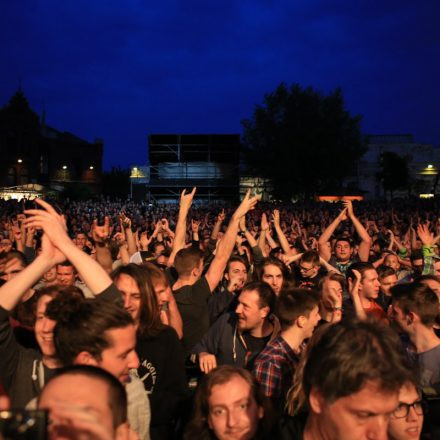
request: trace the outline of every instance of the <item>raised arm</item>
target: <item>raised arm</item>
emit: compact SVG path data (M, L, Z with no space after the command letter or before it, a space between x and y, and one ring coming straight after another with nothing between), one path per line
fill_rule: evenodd
M357 218L354 213L351 200L346 200L348 201L344 201L344 204L347 209L347 214L355 228L356 231L361 239L361 244L360 242L358 253L360 261L367 262L369 258L369 254L372 240L368 233L362 224Z
M66 258L60 251L53 246L47 236L43 234L42 241L42 250L38 257L29 265L0 287L0 306L9 311L13 310L20 301L24 294L52 267L56 264L63 262Z
M112 282L106 271L92 258L76 246L69 237L66 230L63 217L57 213L51 205L40 199L35 200L43 209L32 209L25 212L29 216L26 220L26 225L35 228L42 229L48 237L53 245L74 265L77 271L90 290L95 294L99 294L109 287Z
M361 275L359 271L353 269L353 273L356 279L348 278L349 292L350 296L352 300L356 316L359 320L364 321L368 318L362 304L359 294L359 289L361 281Z
M178 218L175 232L175 236L171 253L167 264L171 267L174 262L174 259L177 252L185 247L186 226L187 216L193 200L194 195L196 191L196 187L194 187L192 191L188 194L186 194L186 190L183 190L181 194L179 210Z
M123 213L121 215L121 224L125 232L125 234L129 256L131 256L137 252L137 248L134 235L132 229L131 230L132 223L131 219Z
M330 240L331 237L336 229L342 221L347 219L347 208L345 207L327 228L323 232L318 241L318 246L319 254L324 260L328 261L331 256L331 251L327 244Z
M292 251L290 247L289 243L281 227L280 220L280 215L279 210L275 209L272 214L273 218L274 227L278 237L281 246L283 250L286 255L292 255Z
M266 236L268 229L269 231L269 225L267 221L267 218L265 213L263 213L261 219L261 229L260 234L258 240L258 246L260 247L261 251L266 258L268 256L266 255L265 254Z
M234 213L229 223L227 230L218 245L215 257L210 265L206 274L206 278L212 292L215 289L222 278L225 268L235 244L236 236L238 232L240 219L250 210L254 208L260 197L259 195L250 198L250 189L244 198L242 202Z

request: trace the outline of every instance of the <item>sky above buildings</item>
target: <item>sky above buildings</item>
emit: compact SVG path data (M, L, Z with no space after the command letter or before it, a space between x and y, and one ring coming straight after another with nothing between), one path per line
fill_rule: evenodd
M39 114L45 109L47 124L90 141L103 137L105 146L104 166L145 164L147 160L147 135L156 133L242 133L241 120L251 116L255 105L262 102L264 94L272 91L282 82L311 86L325 93L341 86L349 112L363 115L362 132L374 134L413 133L416 140L440 146L439 104L440 50L440 0L331 0L202 0L74 0L17 0L2 2L0 17L0 106L4 106L20 84L32 108Z

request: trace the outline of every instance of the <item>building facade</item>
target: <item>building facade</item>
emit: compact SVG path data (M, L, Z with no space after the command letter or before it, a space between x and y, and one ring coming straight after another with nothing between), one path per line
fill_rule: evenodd
M101 181L103 146L103 141L98 139L90 143L68 132L62 132L46 124L44 118L40 118L30 107L27 100L22 92L18 91L11 99L7 105L0 110L0 152L2 159L0 163L0 186L9 188L32 184L39 184L51 188L62 189L69 185L76 184L88 185L92 193L99 192Z

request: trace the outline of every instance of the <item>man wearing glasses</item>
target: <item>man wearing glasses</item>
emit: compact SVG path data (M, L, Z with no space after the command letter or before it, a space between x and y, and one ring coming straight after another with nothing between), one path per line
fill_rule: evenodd
M388 435L390 440L416 440L420 439L424 417L424 408L425 406L415 385L413 382L407 382L401 387L399 394L399 404L390 417L388 428Z

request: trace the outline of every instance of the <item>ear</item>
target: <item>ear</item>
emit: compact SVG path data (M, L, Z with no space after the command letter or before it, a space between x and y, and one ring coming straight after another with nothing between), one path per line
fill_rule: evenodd
M98 364L96 360L90 353L86 351L82 351L76 356L74 360L74 364L79 365L89 365L98 366Z
M309 403L311 411L316 414L320 414L322 412L324 404L324 399L322 395L317 389L313 388L312 388L309 395Z
M307 321L307 318L304 316L302 315L298 317L296 321L297 325L299 328L303 328L305 325Z
M230 278L228 273L225 272L224 274L224 278L229 281L229 277Z
M261 318L265 319L269 314L270 312L270 308L267 306L260 309L260 314Z
M411 311L406 315L407 324L410 325L414 323L418 318L418 315Z
M264 408L261 406L259 406L258 409L258 418L261 419L264 417Z

